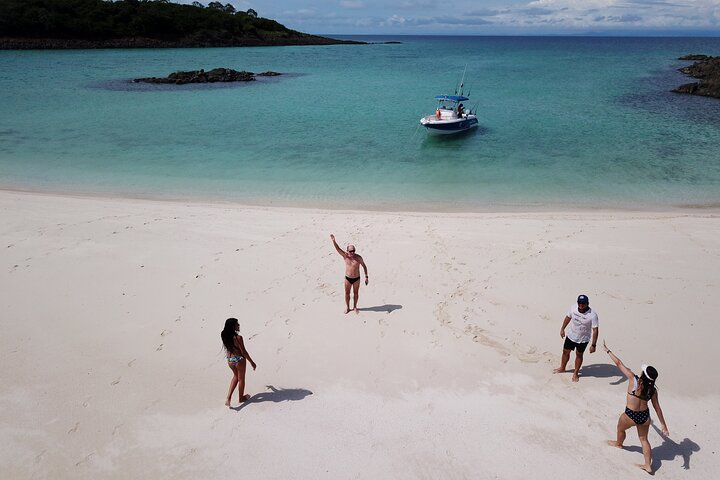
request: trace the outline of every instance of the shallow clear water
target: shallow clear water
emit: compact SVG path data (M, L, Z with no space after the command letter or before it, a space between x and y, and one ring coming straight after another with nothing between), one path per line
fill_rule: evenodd
M679 56L689 53L720 55L720 38L435 37L363 37L368 41L399 40L404 43L387 45L208 49L47 51L0 51L0 186L54 191L330 207L438 209L487 209L509 207L652 207L720 204L720 100L672 94L671 88L693 80L677 72ZM435 110L434 95L453 92L466 66L465 87L471 99L465 106L477 106L480 128L454 138L431 138L418 126L420 117ZM172 87L130 83L129 78L166 75L174 71L216 67L255 71L275 70L289 75L240 84Z

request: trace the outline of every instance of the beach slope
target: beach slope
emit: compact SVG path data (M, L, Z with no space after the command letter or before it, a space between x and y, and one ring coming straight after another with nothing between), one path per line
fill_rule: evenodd
M717 210L650 212L611 211L459 214L327 211L120 199L80 198L0 191L0 285L2 309L0 320L0 470L7 479L219 478L229 475L260 478L548 478L591 474L597 478L631 478L643 475L633 464L643 461L635 431L630 431L624 452L605 446L625 405L626 383L602 349L587 355L579 383L571 383L569 373L553 375L563 345L558 332L565 314L580 292L588 295L600 318L600 335L632 370L648 362L659 369L658 386L671 437L664 439L651 427L656 469L666 479L708 479L718 470L720 386L715 377L717 324L711 319L720 268L720 217ZM230 375L218 335L226 317L238 317L246 345L259 367L247 373L249 403L224 407ZM332 232L342 246L353 242L369 267L369 285L360 288L360 313L343 314L343 262L328 239Z

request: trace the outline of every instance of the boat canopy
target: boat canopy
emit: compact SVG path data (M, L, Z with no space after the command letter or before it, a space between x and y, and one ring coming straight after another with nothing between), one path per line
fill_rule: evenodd
M437 95L439 96L435 96L435 99L439 101L450 101L457 102L468 101L469 99L468 97L455 95Z

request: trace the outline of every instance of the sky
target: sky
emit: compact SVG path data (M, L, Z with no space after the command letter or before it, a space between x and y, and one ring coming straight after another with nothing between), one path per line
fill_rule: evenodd
M291 29L314 34L441 35L671 35L720 36L720 0L537 0L533 1L513 0L223 0L223 4L229 3L239 10L245 11L252 8L262 17L273 19ZM192 0L170 0L179 3L192 3ZM208 0L199 0L206 6Z

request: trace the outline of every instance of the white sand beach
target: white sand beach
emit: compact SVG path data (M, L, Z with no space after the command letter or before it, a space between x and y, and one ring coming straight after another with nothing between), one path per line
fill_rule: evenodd
M0 193L0 294L2 313L0 320L0 475L3 479L258 478L396 479L643 478L647 475L634 465L643 461L636 432L629 431L625 451L607 447L625 403L627 383L602 349L587 354L579 383L571 383L571 373L551 374L561 355L560 323L579 293L587 294L600 319L600 336L632 370L647 362L657 367L660 398L671 435L665 440L651 427L655 474L666 479L710 479L720 468L720 385L716 375L718 327L712 313L720 288L720 210L439 213L357 212L60 196L4 191ZM247 348L259 366L246 374L251 401L228 410L223 404L231 376L218 335L227 317L238 317ZM343 262L333 247L328 235L334 232L340 244L354 243L369 268L370 284L360 286L360 313L343 314Z

